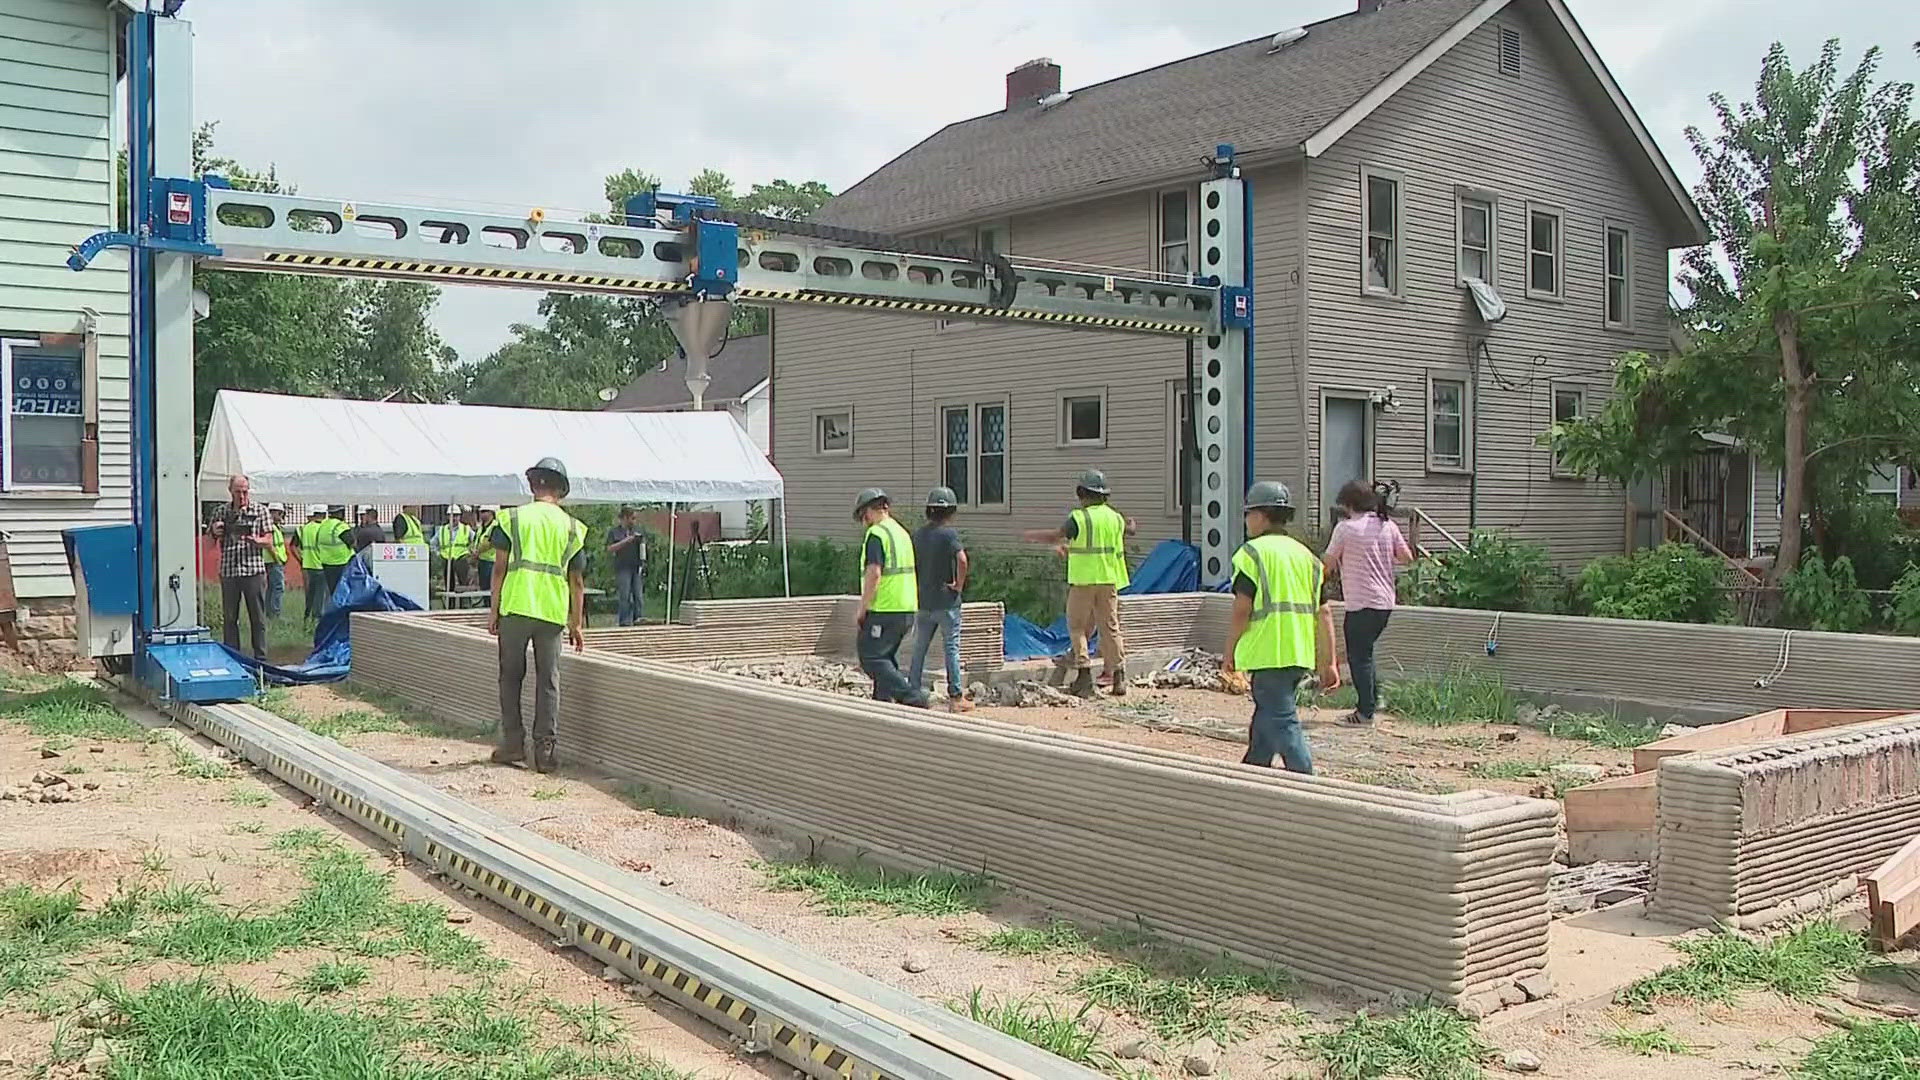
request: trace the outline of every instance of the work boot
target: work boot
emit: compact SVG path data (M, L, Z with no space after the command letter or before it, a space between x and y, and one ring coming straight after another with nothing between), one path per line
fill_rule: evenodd
M954 713L968 713L974 710L975 706L973 702L964 696L950 697L950 711Z
M1078 669L1077 675L1070 689L1070 693L1081 698L1090 699L1095 696L1095 684L1093 671L1090 667Z
M490 759L492 763L504 765L519 765L525 763L525 753L521 747L498 746L491 752Z
M558 767L556 748L556 740L550 739L538 740L534 745L533 766L535 771L544 774L556 771Z
M1110 677L1111 682L1110 689L1111 696L1122 697L1127 694L1128 684L1126 675L1122 666L1116 666L1112 671Z

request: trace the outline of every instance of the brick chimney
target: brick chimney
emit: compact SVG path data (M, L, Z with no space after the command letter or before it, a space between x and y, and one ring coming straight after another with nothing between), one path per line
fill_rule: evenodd
M1061 67L1049 58L1038 58L1022 64L1006 75L1006 107L1008 111L1033 106L1042 98L1059 92L1061 88Z

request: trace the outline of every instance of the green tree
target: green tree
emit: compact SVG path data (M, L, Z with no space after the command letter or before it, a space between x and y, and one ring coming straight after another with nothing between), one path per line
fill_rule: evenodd
M1625 482L1662 471L1698 447L1699 433L1719 430L1735 436L1784 476L1783 527L1775 580L1791 571L1800 560L1802 513L1812 513L1813 470L1834 499L1857 493L1873 464L1920 458L1920 384L1910 363L1920 336L1914 308L1917 163L1920 151L1911 84L1873 82L1880 54L1870 49L1848 77L1840 78L1840 45L1830 40L1815 63L1798 72L1777 44L1763 62L1754 102L1734 106L1718 94L1712 98L1721 130L1711 135L1693 128L1687 134L1704 173L1695 195L1714 243L1685 253L1680 277L1691 300L1678 312L1688 343L1666 361L1635 353L1618 362L1617 395L1592 419L1554 426L1549 435L1568 464Z

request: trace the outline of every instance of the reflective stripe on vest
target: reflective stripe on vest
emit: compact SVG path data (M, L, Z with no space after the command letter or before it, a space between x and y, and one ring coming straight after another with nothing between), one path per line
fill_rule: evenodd
M471 547L474 536L472 528L461 524L451 523L442 527L438 535L442 556L448 560L466 557Z
M403 512L398 515L401 527L401 533L394 538L396 543L424 543L425 535L420 522L410 514Z
M1231 562L1236 572L1252 578L1257 589L1247 630L1242 634L1234 654L1235 667L1245 671L1290 667L1315 668L1316 633L1322 570L1317 556L1291 536L1271 535L1253 538L1236 551Z
M511 546L501 587L499 612L503 615L517 614L562 625L568 621L571 599L566 567L584 546L585 526L555 505L537 502L503 511L495 522L507 536Z
M1076 534L1068 545L1068 584L1073 585L1110 585L1123 588L1130 582L1125 559L1125 518L1104 503L1073 510L1071 518L1076 524Z
M270 543L265 553L266 561L273 564L285 564L288 555L285 535L281 526L277 525L269 525L269 531Z
M300 524L298 532L299 544L301 552L301 564L304 569L320 569L323 565L321 558L321 541L319 537L319 527L322 522L310 521Z
M880 577L871 610L882 613L915 612L917 608L916 562L911 535L896 521L889 517L867 528L865 538L877 538L881 541L883 554ZM861 556L863 577L866 564L865 545L863 541Z
M343 566L350 562L354 553L346 539L351 527L341 519L330 517L320 523L319 533L321 560L322 566Z

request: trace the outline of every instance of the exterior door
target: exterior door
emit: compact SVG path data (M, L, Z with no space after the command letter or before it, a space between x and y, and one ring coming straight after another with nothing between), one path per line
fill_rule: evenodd
M1370 401L1361 397L1330 396L1323 397L1322 456L1322 505L1328 512L1322 520L1332 522L1337 516L1331 511L1341 487L1350 481L1357 480L1371 483Z

